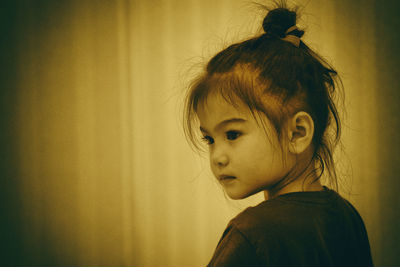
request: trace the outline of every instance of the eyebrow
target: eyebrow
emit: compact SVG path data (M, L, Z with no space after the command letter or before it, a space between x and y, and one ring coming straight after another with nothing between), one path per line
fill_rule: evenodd
M246 122L246 120L241 118L231 118L229 119L223 120L222 122L218 123L214 130L216 131L220 128L226 125L233 123L242 123ZM200 130L203 132L208 132L207 130L200 126Z

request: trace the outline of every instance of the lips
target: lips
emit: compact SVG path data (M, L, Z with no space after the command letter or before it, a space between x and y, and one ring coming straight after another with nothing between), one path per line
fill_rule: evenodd
M236 177L229 175L220 175L219 178L220 181L226 180L235 179Z

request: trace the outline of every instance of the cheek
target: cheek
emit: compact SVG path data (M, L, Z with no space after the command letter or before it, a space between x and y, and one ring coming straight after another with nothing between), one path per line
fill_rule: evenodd
M267 170L269 170L274 163L274 156L271 151L261 149L263 148L261 147L257 147L256 149L252 150L248 156L244 158L243 159L243 164L250 170L255 173L259 173L259 172L263 173Z
M240 144L240 148L236 152L237 157L239 161L238 163L242 165L246 164L249 168L253 168L255 169L263 166L267 166L271 164L275 155L274 150L267 140L253 140L249 139L249 140Z
M242 151L237 153L240 157L240 161L238 163L255 173L273 173L281 168L282 168L282 154L281 149L278 144L272 145L270 141L266 139L262 132L258 138L254 138L243 144L245 147Z

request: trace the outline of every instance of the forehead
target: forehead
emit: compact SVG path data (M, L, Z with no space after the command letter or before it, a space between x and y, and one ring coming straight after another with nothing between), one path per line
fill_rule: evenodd
M234 118L242 118L248 120L252 118L251 112L247 105L246 105L240 100L238 98L234 105L229 101L222 96L218 94L209 94L206 99L199 104L196 112L201 123L202 124L210 124L217 123L222 120Z

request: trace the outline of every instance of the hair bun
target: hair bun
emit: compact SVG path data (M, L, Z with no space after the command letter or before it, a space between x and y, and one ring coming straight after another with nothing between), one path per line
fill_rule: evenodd
M277 8L268 12L268 13L264 19L262 25L264 30L267 35L276 36L280 38L284 38L288 29L296 24L296 12L289 10L285 8Z

